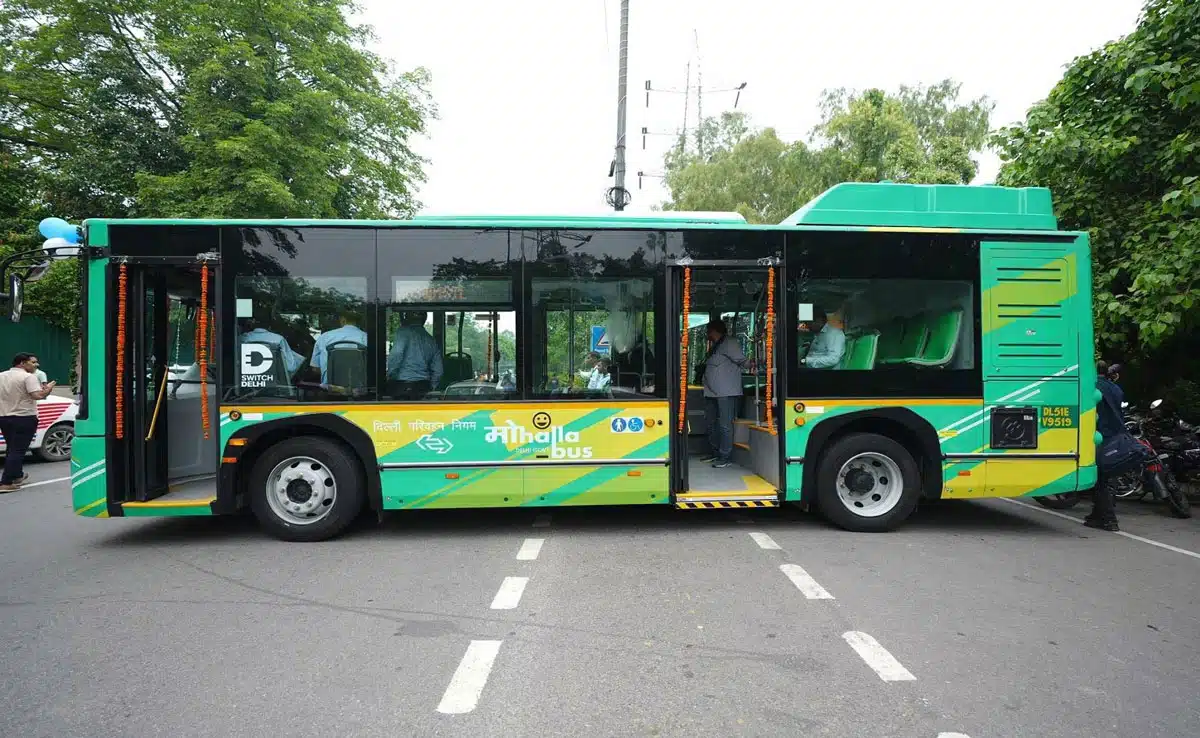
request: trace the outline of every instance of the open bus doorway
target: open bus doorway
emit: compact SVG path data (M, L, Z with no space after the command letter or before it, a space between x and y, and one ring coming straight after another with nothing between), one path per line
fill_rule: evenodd
M675 451L676 502L685 507L739 507L776 506L782 486L781 441L778 431L777 387L771 372L781 356L776 345L778 324L769 332L767 324L779 314L779 290L771 286L771 279L781 280L781 271L769 265L731 263L699 265L673 269L676 291L681 297L675 321L680 331L680 359L676 373L679 389L675 409L682 419L682 428L676 427ZM737 380L726 375L724 383L734 382L741 393L721 402L723 412L716 413L710 376L706 393L707 364L716 349L708 328L719 320L724 327L726 353L745 360ZM729 446L729 459L723 458L723 444ZM687 292L686 309L682 297Z
M112 391L108 409L112 438L109 459L110 500L128 509L140 506L163 507L179 501L215 498L217 467L218 401L214 349L216 342L212 287L216 281L216 267L207 268L209 290L202 290L201 264L140 263L132 261L111 264L114 280L125 293L112 313L110 331L114 346L108 366Z

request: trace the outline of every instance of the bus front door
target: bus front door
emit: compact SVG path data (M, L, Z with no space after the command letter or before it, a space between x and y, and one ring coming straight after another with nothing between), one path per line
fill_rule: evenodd
M110 412L113 430L110 468L118 503L145 503L162 498L199 479L207 480L205 486L215 488L218 389L212 379L215 373L213 310L209 307L202 322L199 308L200 272L196 264L146 264L129 261L125 265L125 318L123 342L118 336L120 308L113 311L111 377L123 376L123 382L115 380ZM199 369L200 343L207 345L208 377L202 377ZM209 404L209 439L204 438L201 403ZM118 352L115 347L124 344L121 372L117 368ZM113 284L119 284L120 265L114 264ZM209 268L210 289L215 280L215 269Z

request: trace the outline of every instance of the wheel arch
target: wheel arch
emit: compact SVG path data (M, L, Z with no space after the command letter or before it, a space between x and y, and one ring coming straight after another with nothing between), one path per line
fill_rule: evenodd
M824 419L817 423L809 434L804 457L801 499L815 501L819 460L826 449L839 439L853 433L873 433L891 438L907 449L920 469L922 484L922 499L940 499L942 488L942 454L936 430L928 421L910 409L902 407L885 407L852 412Z
M219 470L220 483L217 496L211 507L214 514L227 514L236 512L244 506L244 485L256 461L270 447L281 440L301 436L316 436L329 438L345 445L358 460L364 473L367 505L374 511L382 510L382 490L377 457L373 442L362 428L333 413L309 413L290 417L261 422L237 429L226 442ZM231 445L233 439L245 439L245 444Z

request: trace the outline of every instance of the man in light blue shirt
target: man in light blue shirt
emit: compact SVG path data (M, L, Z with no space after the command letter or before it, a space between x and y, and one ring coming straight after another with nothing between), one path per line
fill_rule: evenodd
M823 310L815 308L813 320L800 326L800 331L807 332L815 330L817 334L810 343L808 351L800 361L803 367L815 369L827 369L837 367L845 354L846 344L843 321L838 311L828 316Z
M333 330L324 332L316 339L310 364L314 369L319 370L321 384L329 384L328 366L327 361L329 348L336 344L351 343L363 348L367 346L368 339L366 333L358 325L359 319L357 315L351 312L346 312L340 318L340 326Z
M387 359L386 371L389 395L405 399L419 399L438 386L444 371L443 354L435 339L423 328L428 315L424 312L401 313L401 326L395 334L392 347Z
M286 375L286 381L290 383L292 378L304 362L303 356L292 349L284 337L277 333L267 330L254 322L248 331L241 334L238 339L239 346L252 343L263 344L277 348L284 364Z

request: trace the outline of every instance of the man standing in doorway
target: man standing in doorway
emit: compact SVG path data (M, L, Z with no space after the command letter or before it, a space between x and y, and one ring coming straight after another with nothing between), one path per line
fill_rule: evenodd
M12 492L19 488L28 478L23 472L24 456L37 432L37 401L51 395L55 382L41 383L37 379L38 361L36 356L26 353L17 353L13 359L11 369L0 373L0 431L6 442L6 453L3 472L0 476L0 493Z
M706 359L702 383L705 400L705 411L709 442L712 449L712 467L725 468L732 465L733 425L743 393L742 380L742 367L748 362L737 341L728 339L726 326L723 320L717 319L708 323L707 336L712 345Z

